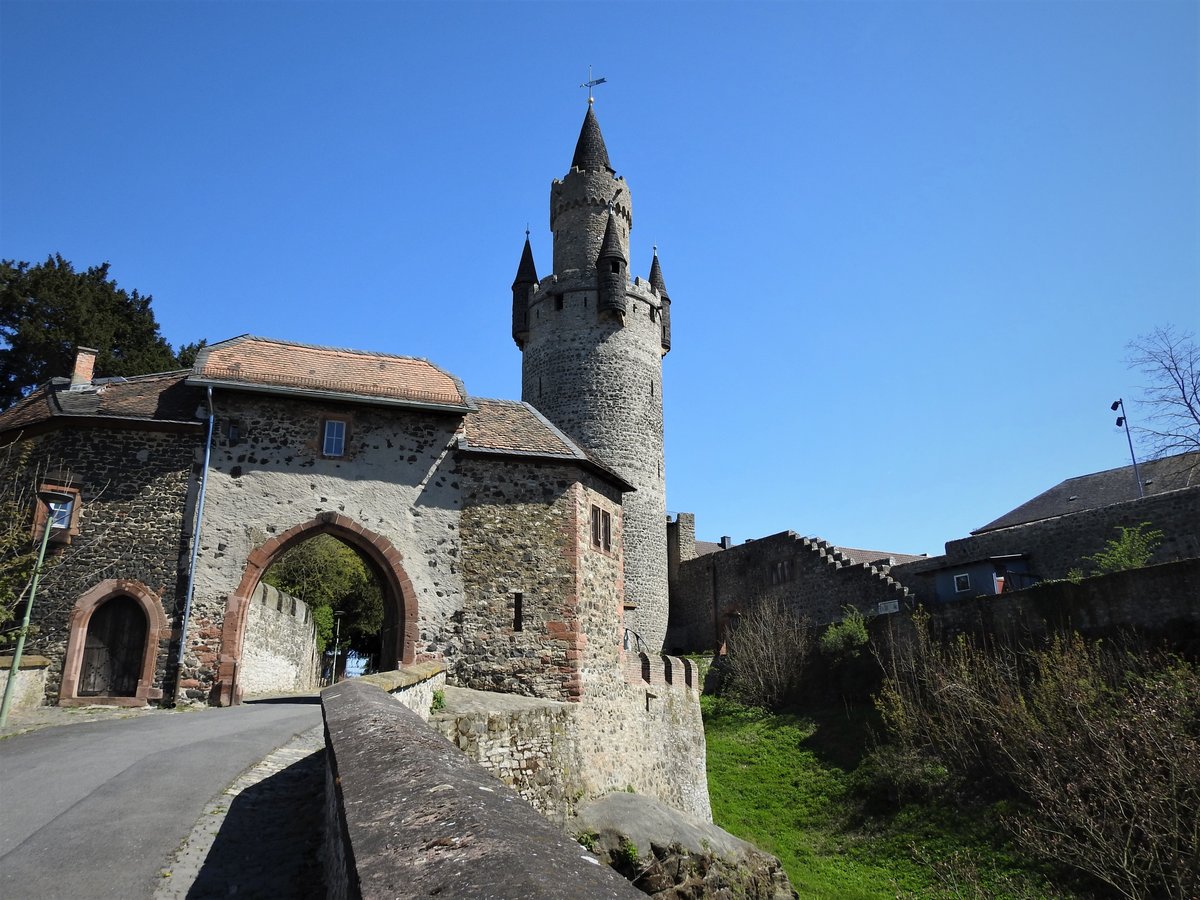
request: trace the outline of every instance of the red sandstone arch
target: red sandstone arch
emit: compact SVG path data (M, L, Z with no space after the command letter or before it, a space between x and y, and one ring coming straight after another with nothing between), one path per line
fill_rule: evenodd
M160 597L140 582L107 578L81 596L74 605L68 619L69 635L58 702L60 706L100 704L123 706L143 706L150 700L162 699L162 690L153 686L160 642L169 632L168 622L162 608ZM87 631L93 614L104 602L119 596L128 596L136 602L146 616L147 630L140 674L133 697L78 696L78 687Z
M383 588L386 616L391 615L396 621L394 653L396 661L406 664L414 663L418 623L416 594L402 566L403 556L388 539L375 533L340 513L327 512L271 538L248 555L245 571L237 590L228 598L222 629L215 698L219 705L226 706L241 702L241 693L238 678L249 600L266 571L277 558L294 545L323 533L330 534L361 551L375 565Z

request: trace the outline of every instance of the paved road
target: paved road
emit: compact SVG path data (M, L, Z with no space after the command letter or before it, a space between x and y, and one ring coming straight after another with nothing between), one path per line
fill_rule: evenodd
M28 898L144 898L153 896L164 866L192 829L210 799L276 748L320 723L319 699L314 696L261 701L232 708L152 715L136 719L89 723L22 734L0 741L0 897L9 900Z

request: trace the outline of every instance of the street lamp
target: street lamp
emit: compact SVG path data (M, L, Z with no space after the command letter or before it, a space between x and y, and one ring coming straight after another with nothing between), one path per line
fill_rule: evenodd
M1129 447L1136 482L1138 488L1139 498L1144 497L1144 491L1138 468L1130 434L1127 415L1123 405L1123 400L1119 398L1111 404L1110 409L1115 412L1119 409L1122 414L1116 418L1116 427L1124 427Z
M341 618L345 615L344 611L334 611L335 621L335 639L334 644L333 667L331 673L331 685L337 682L337 667L339 651L338 645L340 634L340 624Z
M52 490L38 491L37 497L46 505L47 513L43 528L42 538L30 586L30 593L16 645L0 708L0 729L6 725L25 643L50 534L57 527L65 527L55 524L55 504L71 506L75 499L74 495Z

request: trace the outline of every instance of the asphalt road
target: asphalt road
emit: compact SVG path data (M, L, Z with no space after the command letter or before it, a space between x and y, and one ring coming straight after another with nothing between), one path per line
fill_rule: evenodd
M208 802L246 770L284 743L321 723L319 699L315 696L256 701L232 708L149 715L134 719L95 722L26 733L0 741L0 897L9 900L29 898L120 898L124 900L153 897L164 866L195 824Z

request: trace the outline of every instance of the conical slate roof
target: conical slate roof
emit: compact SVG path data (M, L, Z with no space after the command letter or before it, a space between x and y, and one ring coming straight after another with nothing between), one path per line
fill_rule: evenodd
M656 251L653 257L649 278L652 288L663 298L670 299L665 285Z
M571 165L584 170L606 169L610 172L614 172L609 159L598 121L591 106L589 104L577 143Z
M534 262L530 241L527 234L513 286L524 284L528 285L537 284L539 280Z
M621 244L620 233L614 212L610 210L605 233L597 259L618 258L627 263Z

